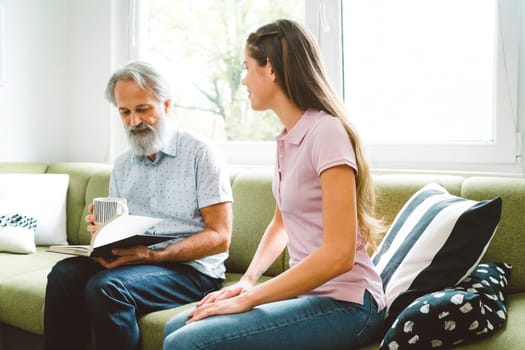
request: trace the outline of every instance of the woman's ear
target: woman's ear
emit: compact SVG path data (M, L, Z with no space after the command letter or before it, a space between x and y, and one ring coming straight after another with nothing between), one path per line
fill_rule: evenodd
M274 81L276 81L276 77L270 60L267 57L266 67L267 73L271 78Z

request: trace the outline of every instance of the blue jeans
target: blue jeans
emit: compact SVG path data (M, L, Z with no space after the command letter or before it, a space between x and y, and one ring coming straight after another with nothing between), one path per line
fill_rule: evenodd
M58 262L49 274L46 290L44 321L44 349L54 350L67 349L83 349L90 341L90 335L92 330L96 349L140 349L140 335L137 318L147 313L178 306L201 299L207 293L219 288L222 281L205 276L191 267L183 264L149 265L131 265L108 270L91 259L83 257L72 257Z
M169 321L165 329L164 350L225 349L231 350L282 349L349 349L362 346L380 337L384 324L384 311L378 312L375 300L366 292L363 305L321 297L302 297L261 305L245 313L213 316L184 326L187 319L187 312L178 315Z

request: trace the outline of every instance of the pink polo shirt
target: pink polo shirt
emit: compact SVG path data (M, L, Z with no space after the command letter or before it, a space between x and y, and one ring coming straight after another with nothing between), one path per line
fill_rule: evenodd
M343 125L338 119L322 111L308 110L290 131L284 130L277 136L277 165L275 169L273 185L273 193L282 215L289 242L288 247L291 267L311 254L320 247L323 241L322 200L320 177L322 171L331 167L344 164L357 170L354 151ZM358 230L357 235L354 267L349 271L333 278L305 295L326 296L341 300L362 304L365 290L368 290L377 302L380 310L385 306L381 281L366 250L363 237Z

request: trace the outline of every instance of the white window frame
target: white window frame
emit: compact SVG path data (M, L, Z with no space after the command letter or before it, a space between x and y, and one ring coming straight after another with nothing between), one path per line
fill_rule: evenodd
M5 75L7 71L5 67L6 63L6 59L7 55L5 51L7 46L5 43L6 37L4 33L5 29L4 28L4 23L5 19L4 14L4 8L1 4L0 7L0 86L6 85L5 84L6 80L6 76Z
M495 102L495 140L491 143L480 144L394 143L372 143L365 146L373 168L386 169L453 170L498 173L523 173L521 158L521 137L518 126L518 105L520 29L521 13L520 0L498 0L499 16L498 20L499 30L497 34L498 50L496 74L497 78ZM341 0L305 0L305 23L315 35L324 57L330 79L338 92L343 94ZM275 142L256 142L234 141L218 143L230 165L251 166L273 166L275 159ZM129 39L134 38L134 45L130 45L129 57L134 58L133 48L140 45L140 38L137 37L139 24L140 6L141 0L128 0L131 10L125 14L129 16L134 15L134 19L128 21L130 35Z
M497 40L498 54L496 62L495 131L495 137L492 143L373 143L367 144L366 148L372 168L379 169L443 170L494 173L523 173L521 161L521 136L518 126L517 106L520 44L520 0L499 0L498 5L499 11ZM341 0L306 0L305 23L315 35L323 54L330 81L339 93L343 93ZM228 163L247 165L273 165L275 144L271 142L228 142L220 145L227 157Z

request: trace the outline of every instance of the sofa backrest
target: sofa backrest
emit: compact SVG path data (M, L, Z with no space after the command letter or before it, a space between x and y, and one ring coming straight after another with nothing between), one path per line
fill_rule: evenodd
M502 216L496 234L482 261L498 261L513 264L513 269L509 288L511 292L525 291L525 254L521 253L525 245L525 179L508 177L463 176L440 174L410 174L374 173L374 181L377 192L377 214L384 219L387 224L392 222L397 213L412 194L428 183L438 181L452 194L476 200L490 199L499 196L503 199L503 207ZM233 235L229 258L225 264L229 272L242 273L247 268L265 228L270 221L274 211L275 205L271 191L272 168L231 168L230 172L234 201ZM67 223L68 239L71 244L87 244L90 238L84 219L89 204L93 198L107 195L111 170L111 165L96 163L4 163L0 162L0 173L69 173L70 181L67 198ZM285 251L268 270L267 275L274 276L288 267L288 257Z
M478 176L467 176L416 174L375 174L374 181L377 191L377 212L388 223L392 222L398 212L411 195L425 185L431 182L439 182L452 194L474 200L483 200L502 197L502 214L496 233L481 261L505 262L513 265L511 280L509 286L509 292L520 292L525 291L525 256L522 251L525 246L525 189L525 178Z
M506 262L513 266L512 275L509 287L510 292L525 292L525 255L523 251L525 244L525 179L508 177L470 176L449 175L445 174L374 173L377 201L377 215L390 224L407 200L416 192L425 185L432 182L440 182L451 194L475 200L485 200L501 196L503 203L502 215L495 235L482 261ZM232 181L234 197L234 227L230 258L227 263L228 271L242 273L247 267L266 226L271 219L275 206L271 191L272 169L245 169L236 171ZM287 268L288 257L285 251L266 273L271 276L275 275Z
M260 239L271 219L275 209L275 202L271 191L272 173L272 169L254 169L236 170L229 172L232 180L233 202L233 232L232 241L230 249L230 256L226 263L227 271L239 273L243 273L247 268L254 254ZM271 276L275 276L286 269L288 258L283 252L265 274Z
M89 244L92 235L87 231L87 226L84 218L88 213L88 205L97 197L104 197L108 195L109 183L111 172L111 166L107 164L97 163L69 163L60 163L50 164L46 172L49 173L64 173L69 174L69 183L67 199L67 222L68 242L71 244Z

